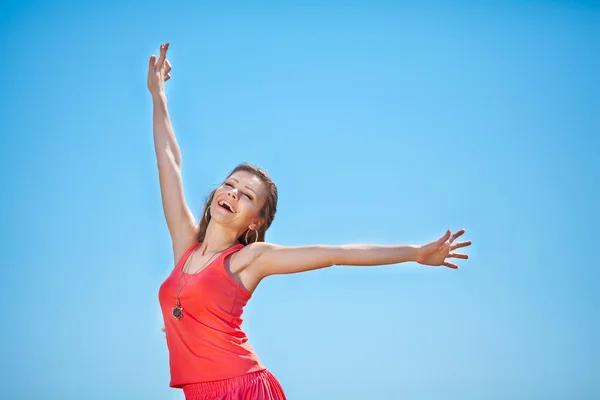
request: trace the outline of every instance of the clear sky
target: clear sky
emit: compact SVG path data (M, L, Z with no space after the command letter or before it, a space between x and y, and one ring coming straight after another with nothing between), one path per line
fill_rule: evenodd
M437 399L591 399L600 396L598 221L600 153L600 3L559 0L491 2L301 2L283 5L278 2L133 2L7 1L0 7L2 156L2 259L0 297L5 310L0 345L0 399L183 399L182 392L169 388L168 363L157 290L172 268L172 251L162 212L152 139L151 100L145 84L148 59L164 41L171 41L172 80L168 82L169 105L183 156L186 197L197 218L206 195L238 162L249 161L269 170L281 191L278 215L266 239L282 245L361 243L418 244L438 238L447 229L466 228L470 257L458 271L407 264L381 267L337 267L301 274L268 278L261 284L247 308L243 326L263 363L277 376L291 400Z

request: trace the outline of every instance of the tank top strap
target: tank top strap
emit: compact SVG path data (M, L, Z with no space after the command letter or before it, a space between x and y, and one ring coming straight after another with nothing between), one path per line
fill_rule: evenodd
M225 260L226 257L240 250L244 247L246 247L242 244L240 243L235 245L234 245L222 253L218 258L219 261Z
M193 251L199 247L201 243L200 242L194 244L187 250L186 251L176 264L174 269L179 270L181 270L182 267L190 256Z

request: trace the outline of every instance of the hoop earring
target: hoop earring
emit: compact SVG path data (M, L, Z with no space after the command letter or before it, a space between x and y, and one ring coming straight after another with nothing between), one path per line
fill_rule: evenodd
M208 214L210 207L210 205L209 205L206 210L204 216L205 220L207 224L209 223Z
M256 235L254 243L256 243L258 240L258 232L259 231L255 230L248 229L245 236L245 242L247 246L249 244L248 239L248 233L251 231L253 231L255 234Z

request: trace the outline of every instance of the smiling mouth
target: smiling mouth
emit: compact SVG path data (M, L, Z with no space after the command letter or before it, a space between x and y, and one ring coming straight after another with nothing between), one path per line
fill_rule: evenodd
M217 203L222 208L226 210L231 213L236 213L236 211L234 210L232 205L227 201L225 200L223 200Z

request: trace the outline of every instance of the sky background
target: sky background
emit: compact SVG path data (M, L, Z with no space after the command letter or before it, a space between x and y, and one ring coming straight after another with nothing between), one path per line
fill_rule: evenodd
M148 59L167 40L173 71L167 90L170 111L183 156L183 174L187 200L197 218L206 195L240 162L247 161L266 168L280 187L279 211L266 239L282 245L365 243L420 244L462 227L473 244L459 270L421 267L412 263L381 267L337 267L295 275L270 277L261 284L246 309L243 326L263 363L278 377L290 400L436 399L591 399L600 397L600 271L598 233L600 194L600 3L577 1L438 2L251 2L140 2L8 1L0 6L1 81L2 260L0 298L5 310L0 345L0 399L184 399L181 391L169 388L168 361L157 290L173 267L170 241L162 212L152 137L152 104L146 85Z

